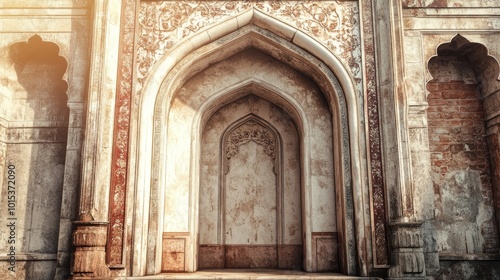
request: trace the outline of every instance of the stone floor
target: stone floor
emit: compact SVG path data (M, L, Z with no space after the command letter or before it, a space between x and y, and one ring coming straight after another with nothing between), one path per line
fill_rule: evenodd
M294 279L305 280L312 280L319 279L323 280L327 279L338 280L373 279L379 279L381 278L369 277L361 277L347 276L337 273L307 273L302 271L286 270L262 269L224 269L222 270L204 270L191 273L163 273L159 275L136 278L126 278L127 280L134 279L140 280L147 279L155 280L166 279L198 280L207 279L215 279L219 280L234 279L238 280L243 279L248 280L255 279L296 280Z

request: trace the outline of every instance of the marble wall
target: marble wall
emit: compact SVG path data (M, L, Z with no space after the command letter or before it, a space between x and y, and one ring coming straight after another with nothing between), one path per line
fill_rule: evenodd
M313 232L337 234L333 161L333 143L331 115L322 95L310 80L269 56L255 49L248 49L204 70L186 82L174 99L168 116L166 178L165 195L164 232L169 235L196 230L187 223L197 216L190 216L190 207L199 208L189 201L190 183L192 171L189 165L193 155L192 146L195 116L200 113L206 101L220 92L228 91L226 99L232 100L244 96L232 102L226 101L218 106L228 103L213 114L206 124L207 128L201 154L200 196L199 217L200 244L207 245L223 244L234 245L254 244L259 245L302 245L301 215L309 215ZM271 162L264 151L255 163L271 165L261 171L268 175L249 175L260 169L244 167L255 153L241 147L241 153L246 152L247 156L242 159L240 153L226 154L227 145L220 142L224 141L225 130L238 120L252 115L270 124L276 131L272 141L277 143ZM306 135L301 125L297 133L294 122L284 109L270 102L273 98L260 91L255 92L251 89L231 91L232 83L244 81L263 83L271 81L278 88L284 88L289 95L299 102L309 104L307 111L308 119L300 122L310 123L311 138L299 140L298 135ZM258 203L247 209L242 207L252 202L244 200L244 189L256 187L243 180L249 176L262 181L258 185L269 185L261 190L253 190L260 195ZM312 142L310 173L311 178L310 185L302 185L300 177L307 173L300 155L300 141L306 145ZM311 209L304 208L300 193L310 192L312 201ZM250 221L254 220L262 220L254 229ZM335 256L339 253L334 250L327 253ZM247 163L241 166L236 163L243 161ZM255 94L258 96L243 97L248 94ZM259 150L257 144L252 151ZM197 254L189 253L188 257Z

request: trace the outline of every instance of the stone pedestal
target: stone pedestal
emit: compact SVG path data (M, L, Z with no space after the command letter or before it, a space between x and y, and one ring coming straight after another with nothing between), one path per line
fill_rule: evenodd
M100 278L110 276L110 271L106 263L106 253L105 249L107 237L107 222L99 222L91 221L89 222L79 221L74 223L77 227L73 234L73 244L77 247L74 254L73 275L72 279L77 279Z
M395 280L400 279L425 279L425 261L423 251L423 238L421 232L421 222L397 222L389 224L391 235L390 241L392 248L392 259L393 265L389 270L389 274L387 279Z

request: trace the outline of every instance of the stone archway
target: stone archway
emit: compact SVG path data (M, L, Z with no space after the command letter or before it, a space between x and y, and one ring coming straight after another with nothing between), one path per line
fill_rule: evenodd
M190 235L192 231L202 236L198 228L199 224L188 225L186 221L192 218L195 222L206 218L205 216L188 218L186 213L198 208L196 201L188 202L184 179L196 180L200 185L193 185L191 190L200 193L198 188L205 185L203 180L216 180L193 174L182 162L187 163L194 161L196 165L204 161L202 148L199 142L205 127L217 124L222 127L227 127L251 113L281 131L276 133L278 139L287 135L282 126L286 118L298 124L298 139L294 145L301 165L295 172L304 180L296 187L303 192L303 203L297 207L301 210L290 218L296 219L297 214L305 222L298 234L299 241L288 245L302 245L301 235L308 236L304 238L304 259L311 263L310 271L323 270L335 270L339 266L337 262L338 232L336 224L335 197L336 185L333 164L335 156L333 139L332 113L320 89L307 77L285 64L254 48L248 48L207 68L191 78L179 89L171 104L171 108L166 120L167 133L165 157L157 162L165 162L166 170L165 195L164 226L163 240L164 244L162 271L183 271L187 260L195 261L198 244ZM227 179L225 170L228 159L219 154L221 162L219 167L221 191L218 196L224 200L220 213L224 215L225 206L239 203L228 199ZM240 250L248 250L252 242L244 242L239 238L226 239L228 232L219 232L219 242L213 244L225 245L226 251L236 247ZM291 110L292 105L286 100L277 101L278 97L292 99L303 113L301 117ZM218 228L231 230L231 226L225 225L231 217L227 216L221 218ZM202 115L200 129L193 129L193 120L198 113ZM211 96L216 97L211 103L209 110L200 105ZM219 133L210 137L224 139L224 132L219 128ZM185 248L192 243L193 249L192 254L186 254ZM285 151L289 154L291 141L287 139ZM279 190L281 184L279 175L274 189ZM220 116L222 110L229 110L234 113ZM243 99L250 92L255 98ZM201 149L202 155L198 157L198 152L192 152L196 149ZM323 244L320 250L316 250L316 243ZM194 141L196 146L182 145ZM225 148L216 148L221 153L225 153ZM183 246L184 251L175 251L179 246ZM261 250L267 245L271 244L258 244ZM281 211L278 200L274 206ZM241 167L237 172L244 172L245 168ZM209 122L215 117L219 121ZM210 209L214 208L215 203L211 203ZM325 265L323 259L331 264ZM275 245L286 245L277 243L274 239ZM200 210L204 215L208 212ZM178 258L179 254L185 258ZM232 176L232 180L238 180Z
M252 10L243 18L251 20L245 23L240 22L234 32L229 28L222 28L227 37L205 38L206 33L200 33L201 38L191 38L188 43L177 48L158 64L146 83L139 113L140 121L138 140L136 180L137 184L135 224L134 235L134 275L155 274L161 271L162 254L181 257L181 271L195 271L198 266L197 260L198 216L200 173L199 158L201 150L200 143L203 128L209 117L221 107L250 92L270 101L288 112L298 127L300 137L302 165L301 178L303 211L310 214L303 215L304 269L308 271L318 270L313 251L313 244L321 239L321 232L315 232L310 213L315 211L313 185L319 185L321 164L315 163L315 156L320 154L313 144L313 134L323 132L314 129L314 121L328 119L331 123L332 136L331 157L335 163L333 171L334 200L336 204L340 268L344 274L355 274L358 267L365 272L364 263L357 263L356 252L363 249L355 246L364 242L363 211L354 211L354 207L361 207L362 169L359 151L359 137L363 134L358 122L358 105L352 81L342 64L324 48L297 30L293 31L294 35L287 38L290 29L282 23L259 13L259 24L271 30L275 28L276 34L260 27L252 20L257 11ZM268 72L241 77L237 80L221 79L219 84L206 84L206 90L191 100L179 98L187 81L211 65L229 58L247 49L255 49L264 53L275 62L279 62L301 73L319 90L329 113L313 120L308 112L319 107L307 105L307 95L287 93L287 83L277 87ZM177 115L175 101L181 106L193 101L183 113ZM191 119L186 126L171 126L179 118ZM175 212L167 210L173 203L178 203ZM183 222L170 222L174 214ZM147 240L140 236L148 236Z

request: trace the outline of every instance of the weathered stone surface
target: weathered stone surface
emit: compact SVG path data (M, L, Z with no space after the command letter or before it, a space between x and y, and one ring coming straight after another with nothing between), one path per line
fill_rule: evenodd
M496 260L497 261L489 261L485 262L475 261L441 261L441 270L436 274L435 279L440 280L462 279L466 280L479 279L496 279L500 278L500 261Z
M12 279L67 279L70 275L70 257L74 253L75 278L155 275L163 271L192 271L198 268L231 266L240 267L272 267L341 272L352 275L389 275L392 279L432 277L439 279L498 278L500 215L500 157L499 6L496 1L462 0L298 1L203 1L67 0L47 1L1 1L0 83L0 209L8 206L8 166L16 165L16 274L6 274ZM259 130L275 133L274 138L255 131L258 138L240 138L228 155L221 144L225 129L250 113L265 123ZM0 275L9 268L8 243L0 243ZM400 222L392 231L388 247L388 222ZM12 231L1 227L0 241ZM0 220L6 221L10 213L1 210ZM94 223L72 225L87 218ZM423 222L417 231L412 222Z
M394 223L390 225L391 232L390 241L392 249L392 255L393 265L388 272L388 279L425 279L425 262L423 250L423 237L421 231L421 223L409 222L401 222L399 223Z
M313 262L315 266L315 271L321 272L332 271L339 271L339 252L338 250L339 246L337 233L329 232L316 232L312 234L314 251L313 256Z
M199 258L199 269L216 268L225 268L225 245L208 245L200 244L199 251L198 250Z
M162 260L162 271L169 272L185 272L186 254L186 238L167 238L169 237L163 239Z
M278 268L278 254L276 245L272 246L260 245L249 246L231 245L226 245L226 252L225 266L228 268Z
M106 263L105 257L106 257L105 247L107 239L107 223L87 221L77 222L76 229L73 233L73 244L76 248L74 254L74 261L72 269L73 276L72 279L79 279L87 277L94 277L94 278L110 276L110 271Z

